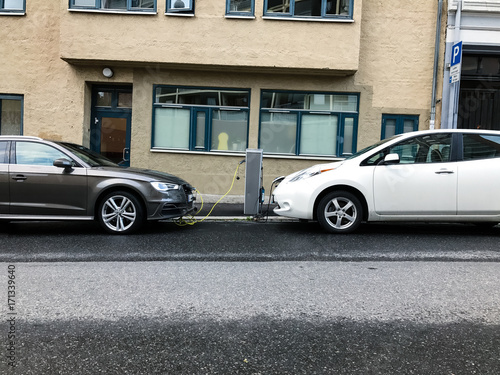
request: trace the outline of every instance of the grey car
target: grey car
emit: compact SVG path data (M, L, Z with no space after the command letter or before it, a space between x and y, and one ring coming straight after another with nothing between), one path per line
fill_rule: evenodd
M36 137L18 136L0 136L0 220L97 220L106 231L117 234L126 234L138 230L146 220L157 220L181 217L194 211L194 189L189 183L171 174L151 170L121 167L100 155L80 145L71 143L45 140Z

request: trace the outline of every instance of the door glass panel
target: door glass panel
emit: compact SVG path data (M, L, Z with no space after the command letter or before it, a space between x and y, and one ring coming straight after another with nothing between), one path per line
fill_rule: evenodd
M118 107L125 108L132 108L132 93L127 93L119 92L118 95Z
M464 160L478 160L483 159L496 158L500 157L500 136L487 135L467 134L463 134L464 156Z
M47 166L53 166L53 162L57 159L61 158L65 158L69 159L65 154L54 148L48 145L30 142L16 142L16 164L32 165Z
M126 146L126 142L127 118L120 118L102 117L101 122L101 154L115 162L118 163L123 160L123 153Z
M451 154L451 134L432 134L405 140L391 147L387 153L396 153L399 155L401 164L430 163L448 162Z
M3 164L8 162L8 157L7 150L8 142L0 142L0 164Z
M97 94L96 106L99 107L111 107L112 105L112 92L100 91Z
M197 112L196 123L196 146L195 144L196 149L200 149L204 150L205 148L205 136L206 120L206 116L205 112Z

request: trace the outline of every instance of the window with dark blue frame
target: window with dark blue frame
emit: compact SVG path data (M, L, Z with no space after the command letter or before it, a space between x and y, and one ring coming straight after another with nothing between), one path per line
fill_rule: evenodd
M0 0L0 13L4 13L6 14L10 13L15 14L24 14L25 12L26 7L25 0Z
M91 10L113 11L138 12L156 12L156 0L70 0L70 9Z
M353 0L264 0L264 15L274 17L312 18L333 19L352 19Z
M23 96L17 95L0 95L0 135L22 135L23 131Z
M394 135L408 132L417 131L419 123L419 115L405 115L383 114L382 117L382 126L381 139L385 139L393 136Z
M157 149L196 151L244 152L247 148L250 89L235 89L165 86L155 86L154 91L153 126L152 148Z
M230 16L253 17L254 15L254 0L226 0L226 15Z
M259 135L259 146L268 154L275 154L305 156L324 156L331 157L349 155L356 151L357 141L358 106L359 98L358 94L346 94L303 92L289 92L262 90L261 102L260 124Z

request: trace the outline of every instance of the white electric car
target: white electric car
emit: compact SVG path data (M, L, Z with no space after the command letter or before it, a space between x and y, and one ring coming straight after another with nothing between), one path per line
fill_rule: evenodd
M494 225L500 222L500 132L482 130L433 130L401 134L385 140L366 148L343 161L317 165L275 180L280 182L273 194L273 201L278 205L274 210L277 215L308 220L317 220L326 231L333 233L349 233L357 229L361 222L387 221L466 222Z

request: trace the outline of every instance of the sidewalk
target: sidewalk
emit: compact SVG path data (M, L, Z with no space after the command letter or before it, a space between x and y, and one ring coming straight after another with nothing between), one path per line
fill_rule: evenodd
M205 202L202 209L198 212L200 208L200 202L196 202L196 210L193 214L197 220L201 220L205 217L205 221L222 221L245 220L253 220L255 215L244 215L244 203L225 203L222 201L214 207L214 203L210 202L210 203ZM267 219L270 221L289 221L294 219L287 218L276 215L272 209L277 206L275 204L271 204L268 212L268 202L262 205L262 215L263 219ZM206 217L211 210L213 210L208 217Z

